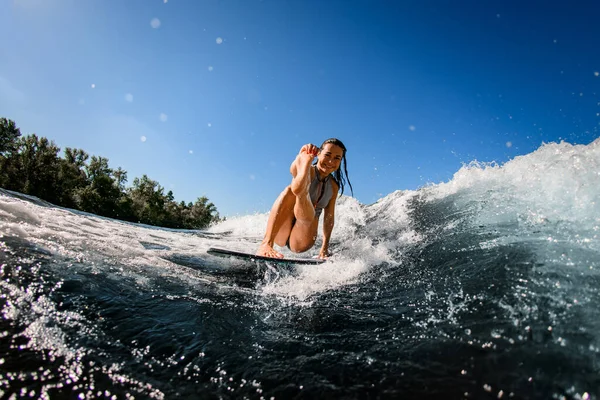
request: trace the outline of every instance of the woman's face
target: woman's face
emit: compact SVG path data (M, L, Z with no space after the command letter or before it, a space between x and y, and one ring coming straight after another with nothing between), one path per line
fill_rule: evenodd
M321 173L326 175L330 174L339 169L344 153L343 149L336 145L330 143L326 143L320 151L318 155L318 159L317 166Z

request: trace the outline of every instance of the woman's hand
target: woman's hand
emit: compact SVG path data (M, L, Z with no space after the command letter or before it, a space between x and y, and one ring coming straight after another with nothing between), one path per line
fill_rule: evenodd
M328 258L330 255L329 251L326 249L321 248L318 258L321 259L328 259Z

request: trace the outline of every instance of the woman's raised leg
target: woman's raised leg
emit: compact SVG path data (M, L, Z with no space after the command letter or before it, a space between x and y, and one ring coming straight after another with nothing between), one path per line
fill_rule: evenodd
M292 183L278 196L271 209L264 238L256 254L263 256L278 258L283 258L282 254L273 249L275 243L282 247L288 244L291 250L295 252L304 252L314 245L319 220L315 218L315 211L310 198L309 190L311 179L311 165L315 155L309 145L304 145L289 169L293 176Z

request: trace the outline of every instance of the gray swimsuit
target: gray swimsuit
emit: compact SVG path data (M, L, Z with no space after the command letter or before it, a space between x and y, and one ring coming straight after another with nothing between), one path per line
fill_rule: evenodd
M331 175L329 175L322 181L320 181L317 169L315 164L315 176L310 185L309 192L312 204L315 208L315 214L318 219L321 214L323 209L327 206L332 197L333 193L333 189L331 179Z
M312 204L315 208L315 214L316 218L319 218L323 209L327 206L333 195L333 189L331 179L331 175L329 175L322 181L320 181L317 169L315 164L315 176L312 181L309 188L309 192ZM292 226L296 223L296 219L293 217ZM289 240L289 236L286 245L290 249Z

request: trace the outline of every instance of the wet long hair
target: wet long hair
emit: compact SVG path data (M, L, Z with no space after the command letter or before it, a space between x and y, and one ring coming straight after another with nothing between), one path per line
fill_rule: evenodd
M340 196L344 193L344 187L346 183L349 185L352 194L353 196L353 189L348 176L347 167L346 154L347 150L345 146L339 139L335 138L331 138L324 141L320 148L321 152L326 144L332 144L339 147L343 150L342 162L337 170L332 173L333 177L340 188L341 189ZM340 170L343 166L343 172Z

